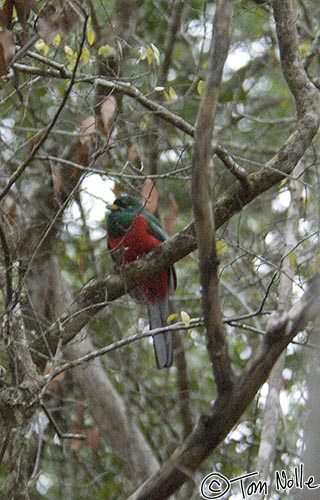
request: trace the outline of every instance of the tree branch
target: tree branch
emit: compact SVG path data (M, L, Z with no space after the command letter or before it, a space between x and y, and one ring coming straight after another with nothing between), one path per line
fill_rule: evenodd
M220 0L217 4L213 26L213 34L209 60L209 66L196 123L192 165L192 200L195 219L194 224L198 242L199 256L200 281L202 292L202 301L207 338L207 345L219 393L230 389L232 376L230 360L228 354L228 349L224 335L220 306L218 268L219 262L216 249L215 225L212 200L213 196L212 159L212 134L224 64L228 53L233 2L232 0L224 1Z
M302 63L299 52L299 46L296 25L296 17L291 0L274 0L272 3L273 8L280 51L282 69L289 87L295 99L298 115L303 114L308 106L310 95L315 93L316 89L308 78Z

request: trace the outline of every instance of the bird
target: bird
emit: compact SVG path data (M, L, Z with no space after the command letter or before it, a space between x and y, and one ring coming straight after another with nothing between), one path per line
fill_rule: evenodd
M108 248L117 267L133 261L161 244L167 237L161 226L159 219L154 215L145 209L140 200L134 196L128 195L123 195L116 198L112 205L108 206L110 212L107 218L107 236ZM176 288L176 274L173 266L159 272L139 285L139 287L131 293L136 299L141 300L147 305L150 330L166 326L169 315L169 289L172 281L173 288ZM154 336L153 340L156 362L159 369L172 366L173 357L173 345L172 332L165 332Z

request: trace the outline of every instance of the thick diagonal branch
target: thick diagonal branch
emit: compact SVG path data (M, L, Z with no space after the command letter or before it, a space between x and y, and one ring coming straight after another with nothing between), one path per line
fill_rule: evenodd
M320 274L318 273L311 281L308 289L301 298L289 311L282 314L275 313L269 324L266 335L262 340L256 354L242 375L234 385L231 391L221 394L215 403L210 415L201 417L194 431L189 437L174 453L158 473L143 484L128 500L165 500L184 483L217 446L223 441L254 397L257 391L266 380L271 370L279 356L299 331L306 327L309 322L317 320L320 316Z

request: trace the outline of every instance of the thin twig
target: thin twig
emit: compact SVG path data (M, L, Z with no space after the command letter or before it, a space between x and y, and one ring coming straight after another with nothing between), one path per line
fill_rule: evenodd
M57 434L60 439L74 439L83 440L88 438L85 434L75 433L63 433L59 428L59 427L56 422L51 413L46 407L43 402L40 402L40 405L45 414L52 425Z
M250 188L249 180L247 173L244 168L239 165L226 149L221 146L217 146L215 149L216 154L232 174L243 184L248 188Z
M10 304L12 297L13 293L12 276L12 265L9 246L7 240L5 233L3 229L2 224L0 224L0 239L3 251L4 259L5 270L6 286L6 308Z
M113 351L145 338L153 337L162 333L171 331L174 332L178 330L187 330L202 326L203 326L203 321L198 319L191 320L189 325L179 322L169 326L158 328L142 333L138 333L110 344L100 349L91 352L79 358L69 362L55 369L47 376L48 380L51 380L60 374L68 370L89 362L96 358Z

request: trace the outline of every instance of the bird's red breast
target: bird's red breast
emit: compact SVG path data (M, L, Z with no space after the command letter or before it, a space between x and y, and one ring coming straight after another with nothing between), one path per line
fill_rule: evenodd
M131 225L123 235L115 237L108 236L108 244L111 251L114 255L117 261L121 263L128 263L133 261L142 255L159 246L161 242L147 231L147 221L143 214L139 214L135 216ZM140 285L140 289L147 300L154 303L156 300L165 298L168 293L169 285L170 271L166 270L158 273L148 280Z

